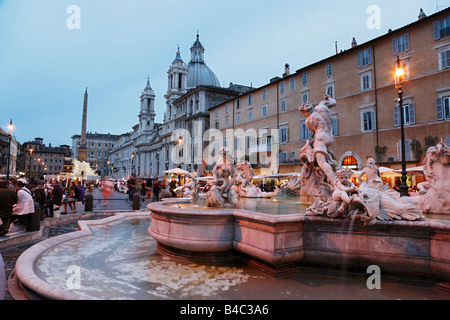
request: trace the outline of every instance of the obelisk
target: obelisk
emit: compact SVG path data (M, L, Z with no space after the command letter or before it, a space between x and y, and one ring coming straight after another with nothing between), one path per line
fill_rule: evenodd
M87 161L87 147L86 138L87 118L87 108L88 98L87 87L86 89L84 99L83 110L82 119L81 138L80 145L78 149L78 159L80 162Z

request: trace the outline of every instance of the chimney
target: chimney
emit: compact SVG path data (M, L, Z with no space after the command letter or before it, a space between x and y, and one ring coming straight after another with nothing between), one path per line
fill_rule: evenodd
M421 20L427 17L427 16L424 12L422 8L421 8L418 16L418 20Z
M337 55L338 53L338 43L339 42L335 41L335 49Z
M355 38L354 36L351 43L351 47L353 48L357 46L357 43Z
M289 76L290 74L290 68L289 64L286 63L285 66L285 71L283 75L283 77Z

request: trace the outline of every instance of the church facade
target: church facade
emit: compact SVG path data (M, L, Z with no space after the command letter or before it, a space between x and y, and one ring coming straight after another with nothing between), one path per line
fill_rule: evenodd
M167 91L164 96L166 104L163 123L156 123L155 99L156 95L151 87L149 78L140 98L140 104L139 121L130 132L119 135L114 144L115 148L109 152L109 159L112 176L117 179L125 179L131 176L146 178L161 176L165 170L179 168L192 172L198 176L204 175L212 165L205 160L203 151L209 143L206 138L210 127L210 109L251 90L250 87L232 84L227 88L223 88L214 72L206 65L204 57L205 50L197 35L196 40L190 49L190 60L187 64L183 61L179 48L173 61L167 73L168 77Z

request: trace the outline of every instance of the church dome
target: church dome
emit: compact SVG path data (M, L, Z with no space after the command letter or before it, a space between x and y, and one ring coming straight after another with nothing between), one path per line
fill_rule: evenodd
M199 40L199 36L197 33L197 38L195 42L191 48L191 60L187 66L188 70L187 81L187 88L194 88L200 85L206 85L220 87L220 83L217 77L213 71L208 67L204 61L204 48Z

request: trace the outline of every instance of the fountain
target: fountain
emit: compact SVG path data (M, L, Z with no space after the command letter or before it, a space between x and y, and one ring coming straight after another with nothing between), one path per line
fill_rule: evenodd
M450 257L448 253L450 238L450 222L444 221L426 220L422 212L431 213L430 201L449 212L449 182L448 148L443 145L430 150L425 160L430 171L427 176L433 177L421 196L409 199L401 198L397 192L384 188L382 181L365 170L368 181L359 187L353 186L349 180L352 173L344 169L337 171L334 153L328 148L333 140L329 107L334 107L337 101L327 96L315 109L308 103L302 104L299 109L307 118L306 125L315 132L314 141L308 141L302 149L300 157L304 165L301 178L285 186L299 195L301 200L309 205L305 212L298 211L284 215L272 215L240 208L235 201L232 207L224 201L216 201L217 198L227 198L223 191L230 185L220 181L225 189L207 194L208 208L200 208L191 204L191 199L173 199L160 203L152 203L147 207L151 210L152 222L148 232L157 241L159 251L164 255L204 263L222 263L238 259L275 275L279 275L296 270L303 265L317 265L339 267L344 264L350 268L366 268L371 265L378 265L384 272L438 277L446 282L450 281ZM215 183L224 177L236 181L235 168L227 162L225 175L215 174L224 168L220 163L214 175Z
M328 148L331 138L328 134L327 109L336 102L328 97L315 108L305 104L299 108L307 117L307 123L316 132L315 141L308 141L301 153L304 168L301 177L283 186L296 196L283 197L279 194L261 194L249 182L252 173L246 162L234 166L227 157L227 149L222 150L222 158L214 168L214 179L211 189L205 196L199 195L195 180L190 176L185 188L179 191L186 198L174 198L149 204L147 213L118 213L113 217L96 221L80 222L81 231L63 235L43 241L27 250L17 261L17 278L28 288L45 298L56 299L89 299L97 294L101 299L142 298L157 299L216 298L241 298L238 287L251 281L264 297L291 298L283 292L274 290L277 278L292 279L302 274L295 271L311 267L354 270L366 270L371 266L378 266L383 273L434 279L448 290L450 281L450 221L426 220L423 215L434 212L449 213L449 171L447 146L441 144L429 150L425 159L428 182L422 186L422 194L415 198L402 198L385 188L375 171L365 170L358 174L367 175L367 182L359 187L351 185L348 169L336 170L333 151ZM90 272L83 273L87 295L48 282L62 283L67 279L67 265L80 266L88 255L94 257L103 256L102 262L95 259L90 264ZM106 230L113 232L120 221L128 225L145 227L148 235L118 228L119 238L115 239ZM291 291L306 290L300 280L291 285ZM99 277L96 287L90 288L91 274ZM91 231L94 225L101 225L101 231ZM247 291L243 290L242 297L248 299ZM264 277L264 286L257 281ZM198 296L203 290L207 296ZM103 270L110 271L114 279ZM98 233L101 238L93 238ZM110 239L114 244L106 244ZM153 278L158 273L160 278Z

